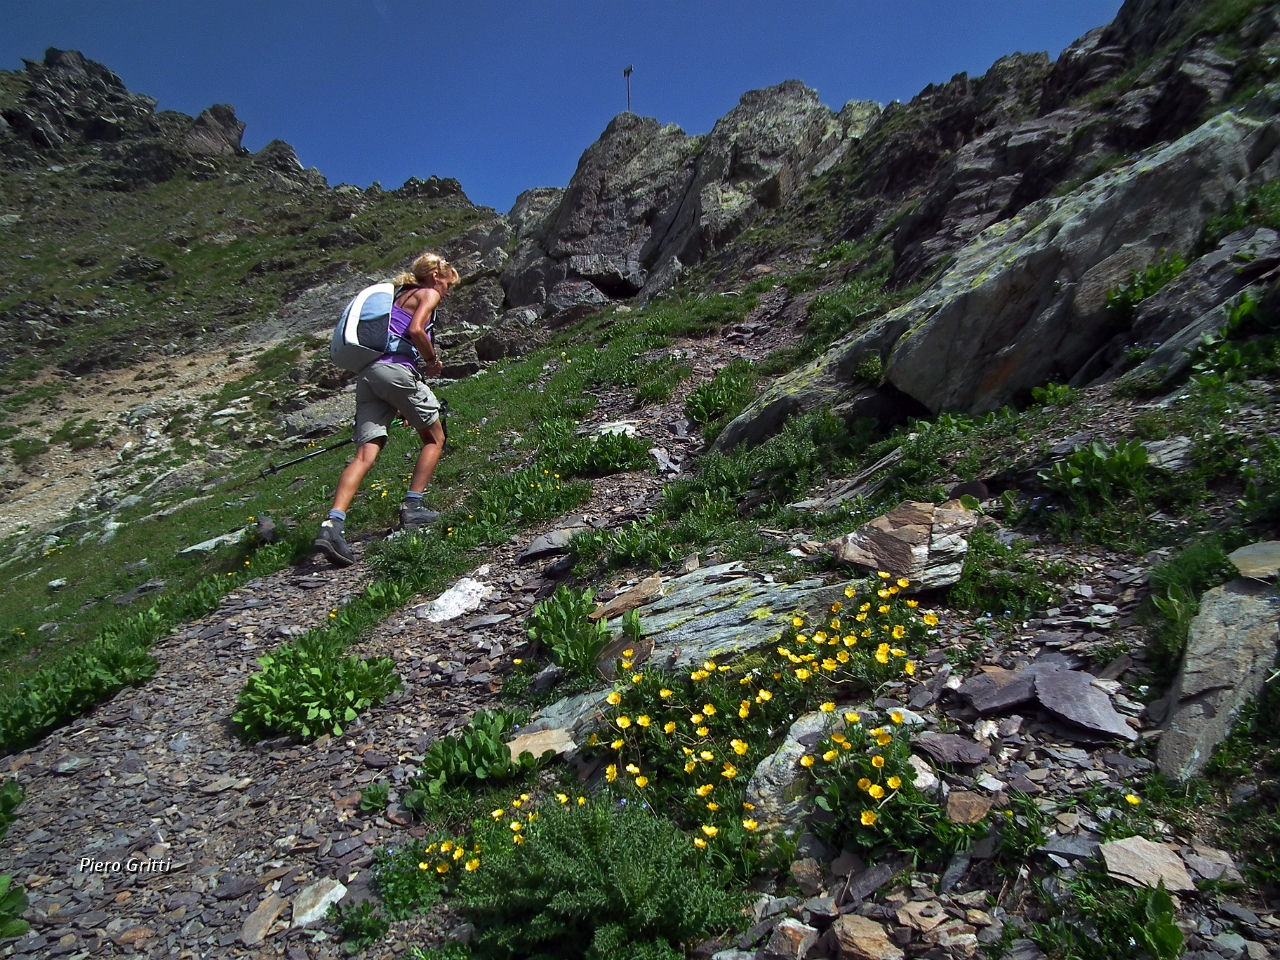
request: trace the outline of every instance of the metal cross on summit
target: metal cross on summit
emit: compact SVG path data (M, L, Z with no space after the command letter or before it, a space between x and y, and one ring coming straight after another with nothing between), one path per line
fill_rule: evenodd
M631 113L630 77L633 71L633 65L629 65L623 69L624 78L626 79L627 95L627 112Z

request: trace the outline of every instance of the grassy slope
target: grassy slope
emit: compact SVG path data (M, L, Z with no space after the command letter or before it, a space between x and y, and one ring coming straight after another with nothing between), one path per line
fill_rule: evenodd
M168 182L125 193L91 188L77 165L62 170L0 171L1 213L20 215L20 222L0 228L0 261L7 265L0 287L0 319L7 310L26 318L32 304L44 306L54 300L69 317L35 349L25 349L4 365L8 392L22 392L20 381L47 365L100 357L97 366L113 366L138 354L138 343L186 345L200 334L260 320L303 289L342 273L397 263L427 245L437 246L488 214L458 197L434 201L401 198L388 193L354 197L319 188L289 189L253 170L249 160L222 161L222 173L205 181L181 172ZM122 263L142 256L162 264L156 272L136 278L121 274Z

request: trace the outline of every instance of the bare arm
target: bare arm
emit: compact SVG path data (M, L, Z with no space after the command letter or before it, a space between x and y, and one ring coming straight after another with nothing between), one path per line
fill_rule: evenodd
M440 292L430 287L419 290L416 306L408 330L409 337L423 359L429 375L437 374L442 368L431 341L426 332L426 324L441 299Z

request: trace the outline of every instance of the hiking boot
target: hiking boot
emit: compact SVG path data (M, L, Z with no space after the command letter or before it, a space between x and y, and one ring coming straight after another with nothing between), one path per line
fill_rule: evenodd
M342 530L327 520L321 524L320 532L314 542L314 548L319 552L324 554L333 565L343 567L352 565L355 561L355 557L343 536Z
M399 516L402 526L407 527L420 526L432 523L439 519L440 513L417 504L413 505L402 503L399 510Z

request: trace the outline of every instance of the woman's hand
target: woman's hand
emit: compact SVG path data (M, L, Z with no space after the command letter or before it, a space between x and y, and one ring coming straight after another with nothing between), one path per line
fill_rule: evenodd
M425 375L428 377L437 377L443 372L443 363L437 358L429 362L424 362Z

